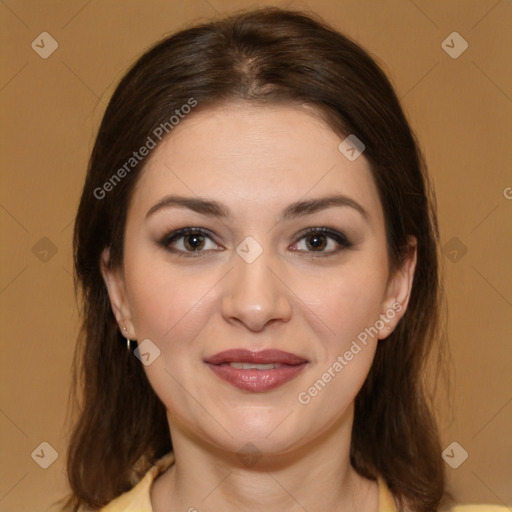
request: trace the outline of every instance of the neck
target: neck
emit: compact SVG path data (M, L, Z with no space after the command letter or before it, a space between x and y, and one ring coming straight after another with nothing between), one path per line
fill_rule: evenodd
M221 510L225 512L248 510L256 512L308 511L327 510L339 512L376 512L378 508L377 484L360 476L350 465L350 431L352 422L345 419L341 422L333 425L311 443L285 453L244 456L207 445L201 440L190 437L170 422L176 463L154 483L151 494L154 512L169 512Z

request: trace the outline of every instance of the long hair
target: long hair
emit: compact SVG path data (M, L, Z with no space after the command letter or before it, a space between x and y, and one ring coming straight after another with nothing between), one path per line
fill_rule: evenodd
M76 350L74 395L78 410L68 452L67 473L72 493L67 505L70 511L85 506L97 509L131 488L154 461L172 449L165 408L150 386L139 360L129 354L112 312L99 264L103 248L110 248L110 267L122 266L124 232L128 205L147 156L134 163L132 154L160 133L172 135L173 122L168 121L187 105L190 116L205 108L235 101L256 104L290 104L307 106L317 112L334 132L343 138L352 133L363 142L384 211L390 270L399 269L406 257L409 235L417 238L417 265L407 311L390 337L379 343L370 373L356 399L351 449L351 465L367 478L383 477L400 505L414 512L436 511L445 498L445 476L438 431L424 377L426 361L438 339L440 293L438 259L438 233L434 197L421 153L395 93L383 71L363 48L313 16L275 8L250 11L185 29L156 44L135 63L120 82L107 107L92 152L74 229L75 282L81 293L83 323Z

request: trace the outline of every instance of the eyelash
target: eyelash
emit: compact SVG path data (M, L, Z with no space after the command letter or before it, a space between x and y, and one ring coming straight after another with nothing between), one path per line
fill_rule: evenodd
M343 233L326 227L312 227L302 232L297 241L299 241L311 234L323 234L335 241L340 247L334 250L328 251L307 251L301 250L296 252L305 252L315 255L312 257L326 257L336 255L341 251L349 248L353 245ZM183 251L170 247L173 242L188 235L198 235L205 236L212 239L209 233L201 228L187 227L172 232L163 237L159 243L163 248L172 253L176 254L180 257L190 257L195 258L201 256L201 253L208 252L203 250L195 251Z

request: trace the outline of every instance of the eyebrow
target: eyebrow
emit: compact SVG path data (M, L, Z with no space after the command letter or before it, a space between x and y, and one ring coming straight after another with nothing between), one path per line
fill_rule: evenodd
M299 201L292 203L282 211L279 221L289 220L318 212L333 207L350 207L354 209L362 215L367 222L369 218L368 212L356 201L344 195L331 195L329 196ZM228 208L224 205L214 200L199 198L169 195L164 197L153 206L149 210L146 215L146 219L161 209L168 208L180 208L192 210L202 215L217 217L215 218L230 220L232 216Z

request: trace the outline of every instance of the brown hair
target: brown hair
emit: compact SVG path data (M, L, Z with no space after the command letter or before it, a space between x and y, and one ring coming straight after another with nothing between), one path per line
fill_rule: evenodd
M134 64L119 84L105 112L92 153L75 224L74 253L76 280L83 293L83 325L75 360L75 398L80 410L68 450L67 471L72 494L67 507L76 511L81 506L100 507L131 488L154 461L172 449L164 406L151 388L139 361L129 354L114 317L99 266L101 252L107 247L111 250L110 266L122 266L124 229L128 204L146 158L128 171L100 199L97 191L117 172L150 137L154 138L155 129L193 99L197 106L190 115L209 106L235 101L305 105L321 115L339 137L355 134L365 145L364 156L368 159L383 207L391 269L396 270L404 262L410 234L418 240L418 258L408 310L388 340L380 343L368 377L356 399L350 462L360 474L371 479L379 475L386 481L400 506L416 512L437 511L445 496L445 476L437 427L423 376L427 359L439 335L438 234L434 200L421 154L389 80L368 53L351 40L310 15L274 8L251 11L183 30L155 45Z

